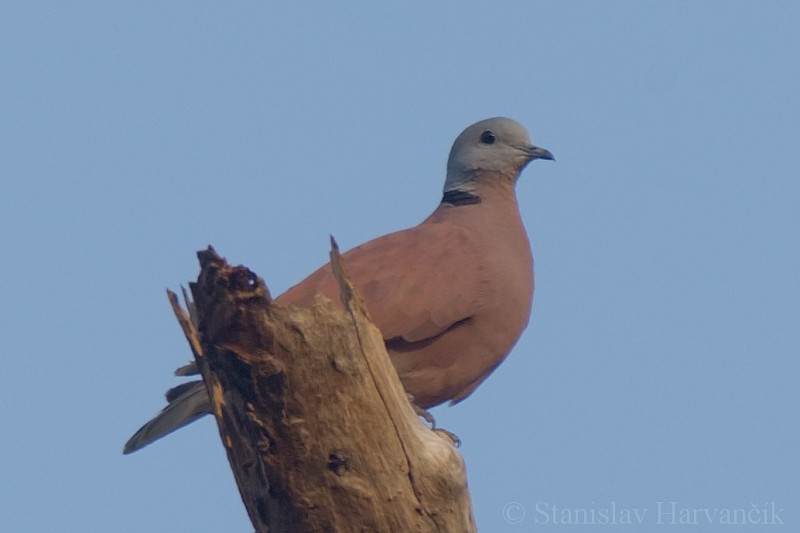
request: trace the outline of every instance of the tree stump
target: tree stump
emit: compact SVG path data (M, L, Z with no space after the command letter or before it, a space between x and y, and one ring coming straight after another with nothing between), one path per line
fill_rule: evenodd
M244 503L256 532L468 532L475 531L463 460L450 439L426 427L414 412L385 349L383 336L370 321L365 305L346 275L334 241L331 258L340 286L345 312L322 296L309 308L275 306L263 281L244 266L232 267L211 248L198 253L202 269L197 282L190 285L194 303L187 302L191 317L180 306L174 292L169 295L210 395L221 438Z

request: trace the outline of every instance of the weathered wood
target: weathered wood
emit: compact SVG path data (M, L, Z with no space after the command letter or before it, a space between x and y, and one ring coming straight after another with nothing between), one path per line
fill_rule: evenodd
M415 414L385 350L382 335L369 320L363 301L345 275L335 243L331 255L346 312L322 296L309 308L274 306L264 282L244 267L231 267L211 249L198 253L202 270L197 282L191 285L198 329L172 293L170 298L210 394L221 436L243 500L257 532L308 532L327 531L360 532L428 531L467 532L475 530L463 461L451 441L428 429Z

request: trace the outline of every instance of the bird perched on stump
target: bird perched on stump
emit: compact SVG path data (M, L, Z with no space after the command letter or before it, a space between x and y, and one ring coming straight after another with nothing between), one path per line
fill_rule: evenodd
M507 356L529 321L533 295L533 260L529 241L519 213L515 187L521 171L534 159L555 160L551 152L533 145L524 127L514 120L500 117L487 119L469 126L456 138L449 155L443 196L436 210L418 226L379 237L343 254L348 275L363 297L373 321L383 335L389 355L407 392L419 407L428 408L445 402L458 403L472 393ZM124 453L131 453L212 411L203 381L182 384L167 393L168 405L125 444ZM275 305L309 305L318 293L338 302L338 286L329 263L275 299Z

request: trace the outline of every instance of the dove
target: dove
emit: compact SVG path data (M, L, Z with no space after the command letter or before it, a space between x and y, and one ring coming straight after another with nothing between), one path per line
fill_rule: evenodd
M525 127L510 118L496 117L476 122L457 136L449 155L442 199L432 214L415 227L381 236L343 253L343 262L349 277L361 294L372 319L384 337L386 349L406 391L418 407L425 409L447 402L455 404L469 396L509 354L530 320L534 289L533 256L516 197L516 184L523 169L534 159L555 160L551 152L532 144ZM154 419L144 425L125 445L123 454L131 453L212 411L204 382L195 380L171 389L167 394L168 404ZM274 305L309 306L319 293L340 304L339 288L328 263L274 300ZM175 372L180 376L197 372L193 363Z

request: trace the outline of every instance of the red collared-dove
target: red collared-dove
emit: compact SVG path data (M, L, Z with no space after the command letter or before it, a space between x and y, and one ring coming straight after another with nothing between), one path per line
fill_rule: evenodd
M521 170L533 159L554 159L550 152L532 145L525 128L509 118L491 118L471 125L457 137L450 152L442 201L433 213L418 226L374 239L343 254L346 271L364 298L371 317L383 335L389 355L407 392L419 407L426 408L448 401L455 404L470 395L507 356L529 321L533 294L533 261L529 242L518 209L515 186ZM210 403L203 381L183 384L167 393L168 405L126 443L124 453L131 453L210 412ZM338 288L329 265L325 265L275 300L275 305L307 305L319 293L339 303Z

